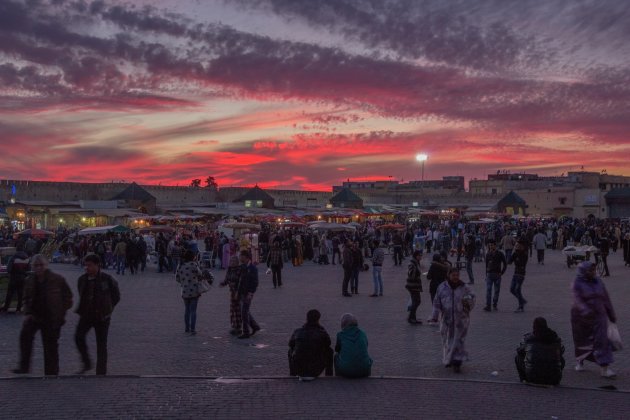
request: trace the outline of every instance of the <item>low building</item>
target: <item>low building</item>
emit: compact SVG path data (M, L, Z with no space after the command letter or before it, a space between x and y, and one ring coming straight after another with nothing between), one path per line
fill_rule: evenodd
M334 207L344 208L361 209L363 208L363 201L358 195L353 192L348 188L343 188L342 190L333 196L330 200L330 204Z
M274 199L274 208L299 208L303 209L310 208L324 208L333 194L331 192L323 191L293 190L265 189L264 191ZM240 198L252 188L250 187L221 187L216 200L219 203L231 203Z
M608 207L608 217L613 218L630 218L630 188L626 187L627 188L616 188L606 193L605 200Z
M203 187L148 185L139 185L135 183L116 182L102 183L58 182L21 180L6 180L0 180L0 202L29 201L76 202L83 200L97 201L111 198L125 191L129 186L134 184L152 196L157 208L178 205L182 206L193 205L202 205L216 202L217 188Z
M271 209L275 208L275 201L273 197L256 185L248 191L243 195L233 202L243 203L244 207L249 208L262 208Z
M122 207L133 208L137 209L139 213L151 214L155 214L157 206L156 198L146 190L134 182L110 199L112 200L122 202Z
M559 217L565 215L578 218L594 217L601 218L609 217L610 212L605 197L607 193L614 189L630 187L630 176L614 175L608 174L604 171L600 172L576 171L557 177L540 177L534 174L521 174L499 173L495 175L489 175L487 180L471 180L469 184L469 191L473 196L502 195L510 191L515 191L528 203L528 215L539 216L552 216Z

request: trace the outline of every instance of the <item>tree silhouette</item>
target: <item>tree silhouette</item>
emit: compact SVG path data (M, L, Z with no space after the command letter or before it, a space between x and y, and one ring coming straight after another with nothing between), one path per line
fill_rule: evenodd
M218 186L218 184L213 176L208 176L205 181L206 185L206 187L211 188L215 188L215 190Z
M190 184L190 186L195 188L199 188L201 184L201 179L193 179Z

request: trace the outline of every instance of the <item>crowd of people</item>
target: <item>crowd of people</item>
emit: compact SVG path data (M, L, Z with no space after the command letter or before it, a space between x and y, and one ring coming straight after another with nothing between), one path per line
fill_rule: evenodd
M475 284L473 264L484 262L486 290L484 312L498 311L501 281L510 265L514 266L510 291L517 300L516 312L524 312L527 302L522 291L528 262L536 249L537 264L544 264L545 249L560 249L571 244L597 245L608 276L607 257L621 248L626 266L630 266L630 225L595 219L577 220L566 218L562 220L532 221L507 220L489 224L455 220L409 223L402 229L384 230L368 222L353 231L325 232L306 229L281 229L263 223L259 232L235 238L211 228L203 240L202 251L193 235L161 233L147 237L130 233L82 236L66 232L63 252L73 254L87 272L77 281L81 298L77 311L81 318L74 338L86 372L93 367L84 341L87 331L94 327L97 340L97 374L105 374L107 362L107 335L111 313L120 297L116 281L103 271L111 267L119 275L144 273L151 255L156 259L157 271L175 273L184 303L185 333L196 334L196 305L204 292L202 282L214 279L203 267L226 271L220 285L229 287L231 333L240 339L248 339L262 329L252 314L252 303L259 284L259 265L267 265L274 288L282 287L285 263L298 267L308 260L317 265L338 264L342 267L341 296L348 297L359 294L361 272L371 268L373 288L370 297L381 297L384 293L383 265L387 254L392 255L394 265L402 265L409 256L405 287L409 294L407 321L411 324L423 324L417 315L423 289L423 257L430 254L427 274L432 314L427 322L440 324L444 364L459 372L468 357L465 342L476 297L470 285ZM10 282L2 310L7 311L14 295L18 296L17 311L23 310L26 317L20 338L21 361L16 373L27 373L30 365L30 350L35 332L41 329L44 342L46 374L57 374L58 368L56 344L66 311L72 306L72 295L64 279L48 270L46 258L39 253L46 244L36 238L20 237L16 240L3 234L0 245L15 245L18 251L9 263ZM319 311L313 310L307 314L307 322L290 337L289 372L308 380L323 373L354 377L370 376L372 360L367 351L367 337L352 314L344 314L333 352L329 335L319 324ZM607 337L607 326L617 320L602 280L596 275L594 262L586 261L580 264L573 286L574 300L571 316L577 371L583 370L584 361L592 361L601 366L603 377L612 377L612 347ZM564 363L562 341L548 328L544 319L536 318L533 331L526 336L517 353L516 363L521 379L533 382L558 383ZM561 371L548 375L540 373L539 360ZM468 285L459 278L462 268L467 272ZM54 312L39 306L56 304ZM41 317L55 313L49 320ZM50 292L54 298L44 299Z

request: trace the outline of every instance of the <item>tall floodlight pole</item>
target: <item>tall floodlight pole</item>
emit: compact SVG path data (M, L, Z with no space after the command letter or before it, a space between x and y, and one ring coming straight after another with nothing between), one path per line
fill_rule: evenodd
M421 180L424 181L424 171L425 163L427 160L429 155L422 153L416 155L416 160L422 164L422 170L421 174L422 174Z
M428 158L428 154L420 153L416 155L416 160L422 164L421 169L421 180L420 187L421 197L423 204L426 204L426 200L425 198L423 185L424 183L424 171L425 163Z

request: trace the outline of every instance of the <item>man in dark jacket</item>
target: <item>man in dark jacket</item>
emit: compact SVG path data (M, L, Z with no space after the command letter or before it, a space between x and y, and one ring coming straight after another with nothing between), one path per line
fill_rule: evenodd
M20 337L20 366L12 372L18 374L29 373L34 335L41 329L45 364L45 375L58 375L59 369L58 344L61 327L65 322L65 312L72 307L72 293L64 278L48 269L48 261L43 255L37 254L31 258L34 274L28 277L25 282L24 293L24 310L25 316Z
M358 242L353 242L351 250L352 254L352 265L351 288L351 292L354 294L358 294L358 290L359 274L363 269L364 263L364 259Z
M335 256L337 256L337 260L341 259L340 247L341 243L340 239L335 235L332 239L332 265L335 265Z
M147 244L143 237L139 235L138 240L139 259L140 267L140 272L144 272L145 268L146 268L147 258Z
M282 250L280 247L280 242L274 241L271 249L268 254L266 262L268 268L270 268L272 273L273 286L274 288L282 286L282 273L283 265Z
M29 267L29 257L24 251L19 251L13 256L12 256L7 265L7 271L9 275L9 281L4 304L2 308L0 308L0 312L6 312L9 308L14 294L17 294L17 304L15 313L20 313L22 306L23 291L24 285L24 281L28 273Z
M491 302L494 310L498 311L498 303L501 281L501 277L505 272L507 268L507 262L503 253L497 250L496 243L492 240L488 241L488 251L486 255L486 305L483 309L489 313L491 310ZM494 295L491 294L494 285Z
M347 241L344 247L342 255L343 278L342 289L342 296L349 297L353 296L348 292L348 286L352 278L353 272L353 264L352 243L351 241Z
M417 319L417 310L421 302L421 297L420 293L422 292L421 275L421 271L420 262L422 258L422 250L415 250L412 255L412 257L408 267L407 281L405 286L410 295L411 300L411 304L409 308L408 322L415 325L423 323Z
M511 285L510 291L518 300L518 307L515 312L524 312L524 307L527 302L524 298L521 291L522 285L524 281L526 272L526 267L528 260L527 244L526 241L519 240L516 245L514 251L511 256L511 262L513 262L515 267Z
M241 250L239 256L241 267L241 277L239 285L239 295L241 303L242 327L242 334L237 337L240 339L246 339L253 335L260 330L260 327L251 314L250 309L254 294L258 286L258 270L256 266L251 263L251 254L249 250ZM251 326L251 335L250 333Z
M597 245L599 249L599 254L598 258L601 258L604 268L605 273L604 273L603 277L609 277L610 274L607 262L607 258L609 254L610 250L610 241L607 233L605 229L604 229L598 238Z
M476 241L474 235L470 233L466 235L464 243L464 249L466 260L466 269L469 281L468 282L469 286L470 285L474 284L473 261L477 250L476 247Z
M402 265L403 258L403 239L399 232L395 232L395 233L392 240L394 255L394 265Z
M155 245L155 249L158 255L158 272L160 273L164 272L165 267L168 271L167 248L168 244L162 233L160 232L156 240Z
M555 332L548 327L545 318L539 317L534 320L532 333L525 334L523 341L517 349L517 353L515 361L520 380L536 384L555 385L560 383L562 376L562 371L565 365L565 361L563 357L564 349L561 340Z
M136 274L139 269L140 250L137 241L130 237L127 241L126 258L128 266L132 275Z
M97 254L88 254L84 259L86 273L78 278L78 288L80 301L76 311L80 317L75 334L75 342L82 359L83 369L78 373L82 374L92 369L92 364L86 342L86 335L92 327L95 331L97 350L97 356L96 375L107 375L107 341L112 312L120 300L120 295L118 284L109 274L102 272L100 268L101 262Z
M333 372L333 351L331 347L331 340L329 335L325 329L318 323L321 315L316 309L308 310L307 317L307 321L302 328L296 329L292 335L289 344L290 349L288 353L290 374L292 376L299 376L301 380L311 380L318 376L325 370L327 376L332 376Z

